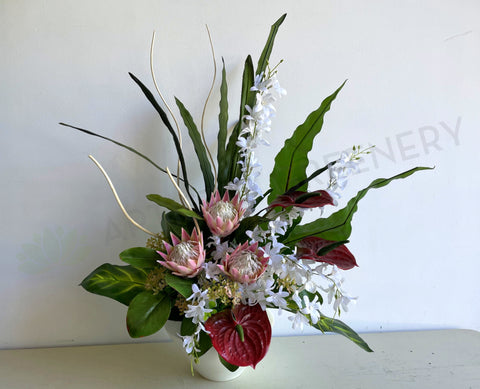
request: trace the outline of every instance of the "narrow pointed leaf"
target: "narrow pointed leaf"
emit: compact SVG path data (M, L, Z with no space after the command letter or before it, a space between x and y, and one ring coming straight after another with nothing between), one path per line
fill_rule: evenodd
M127 329L131 337L136 338L151 335L153 334L162 328L168 319L171 309L171 304L168 296L161 293L154 295L148 290L137 295L130 303L127 313Z
M131 266L120 266L109 264L103 264L92 272L84 279L80 285L89 292L111 298L123 304L128 305L136 295L145 290L144 287L147 275L147 271Z
M131 73L129 73L130 76L139 87L160 116L162 121L165 125L170 133L173 139L178 156L181 166L184 181L186 190L192 202L195 206L195 208L198 208L190 192L190 186L188 180L186 166L184 158L182 149L178 138L173 128L168 119L168 116L158 103L153 95L149 89L136 77Z
M164 260L155 250L145 247L133 247L135 248L130 248L121 252L119 256L121 260L131 265L145 269L149 269L154 268L158 264L157 260Z
M417 167L404 172L389 178L381 178L373 181L369 186L358 192L356 196L350 200L344 208L338 211L327 218L322 218L304 225L299 225L294 229L283 243L289 245L310 236L315 236L334 241L340 241L348 239L352 231L351 222L354 214L357 210L359 201L365 196L370 189L376 189L385 186L394 180L405 178L418 171L432 169L427 167Z
M329 111L331 104L345 84L345 81L335 92L324 100L318 109L314 111L310 114L302 125L298 126L291 138L286 140L284 146L275 158L275 164L272 172L270 176L270 187L272 190L268 198L269 204L278 196L285 193L293 186L306 179L307 177L306 171L309 163L308 154L312 149L314 138L322 129L325 114ZM306 184L297 189L303 191L307 189Z
M220 99L219 106L220 110L219 117L219 129L217 137L218 144L217 155L218 174L220 183L226 182L229 168L229 162L226 157L226 144L228 128L228 100L227 98L228 90L226 78L226 72L224 59L222 58L223 67L222 70L222 77L220 89Z
M253 306L245 305L236 305L231 310L227 309L211 316L205 323L205 328L210 334L213 346L217 351L221 357L231 364L237 366L251 366L254 368L260 360L262 360L268 350L271 338L271 326L266 312L258 304ZM243 340L237 329L239 324L243 331Z
M175 100L186 127L187 127L190 138L192 141L200 166L203 175L206 193L208 198L212 192L213 193L215 184L214 179L212 172L212 168L209 160L207 154L206 148L202 141L201 135L196 126L191 115L180 100L176 97Z
M126 149L142 158L147 161L162 172L167 173L166 169L162 168L150 159L143 154L131 147L121 143L115 140L102 135L96 133L89 130L78 127L64 123L59 123L60 125L74 129L82 132L111 142L117 145Z
M287 14L283 14L272 26L264 48L258 62L256 73L258 75L264 71L265 71L267 65L269 60L270 55L272 51L276 35L280 26L286 18Z
M180 213L185 216L192 217L198 219L202 219L202 217L195 212L190 210L186 208L181 204L171 199L162 196L157 194L150 194L146 196L148 200L155 202L155 203L168 209L175 212Z
M343 335L352 341L367 352L374 352L363 339L352 329L340 320L322 316L318 323L312 326L323 332L331 332Z

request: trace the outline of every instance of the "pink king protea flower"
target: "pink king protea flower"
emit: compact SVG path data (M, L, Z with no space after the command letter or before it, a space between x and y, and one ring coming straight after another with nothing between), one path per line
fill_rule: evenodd
M239 200L239 194L237 193L231 201L227 190L222 199L217 189L212 195L210 201L207 203L204 199L203 201L202 212L205 220L212 234L220 237L224 237L229 235L239 226L239 222L245 211L243 207L243 202Z
M203 238L201 232L199 236L195 228L190 236L182 227L181 240L176 237L173 233L170 233L173 246L164 241L164 245L168 253L158 252L164 259L166 261L157 261L162 265L171 270L173 274L180 276L185 276L191 278L196 276L200 270L205 260L205 251L203 245Z
M234 280L241 283L245 283L249 284L252 283L262 275L268 263L268 258L262 250L258 248L258 244L257 242L251 245L246 242L243 244L238 246L231 254L227 254L222 260L220 265L218 265L222 272L230 276Z

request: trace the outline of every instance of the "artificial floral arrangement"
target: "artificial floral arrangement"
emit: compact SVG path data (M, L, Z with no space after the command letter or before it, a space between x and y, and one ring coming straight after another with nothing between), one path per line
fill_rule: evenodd
M285 94L277 79L277 67L270 67L269 60L276 34L286 15L273 24L265 46L255 69L251 56L247 57L243 73L239 119L232 132L228 134L228 112L226 70L223 63L220 90L217 163L212 157L204 138L203 121L199 131L190 113L177 98L176 103L195 150L203 177L204 192L194 188L190 183L181 144L167 114L147 87L135 75L129 74L153 106L173 138L179 161L177 174L161 167L140 152L117 141L75 126L61 124L113 142L135 153L168 175L179 194L179 202L153 193L146 198L167 209L161 220L161 232L153 233L136 223L125 211L107 175L98 162L94 161L104 174L126 216L137 226L151 235L145 247L130 248L120 253L120 259L128 265L103 264L86 277L81 284L87 291L114 299L128 306L126 321L128 332L134 338L150 335L160 330L168 320L180 321L184 348L196 363L211 346L216 350L222 363L231 371L240 366L256 366L266 355L273 332L265 309L272 308L288 312L294 329L310 325L322 332L332 332L344 335L366 351L372 351L357 333L337 318L352 299L342 288L343 272L357 266L355 258L346 246L352 229L351 222L358 203L370 189L376 189L426 168L418 167L389 178L379 178L358 192L343 208L326 217L321 217L323 208L336 205L349 176L355 172L362 155L370 150L356 147L349 153L343 153L340 158L307 175L308 157L315 137L322 129L324 116L344 84L322 102L293 133L276 156L268 190L264 192L258 183L261 168L256 156L258 146L267 144L265 137L270 131L271 120L275 112L274 103ZM313 179L323 173L329 176L328 185L323 188L308 188ZM303 212L312 209L320 215L316 220L302 225ZM333 304L334 318L322 314L322 304ZM152 65L153 80L156 84Z

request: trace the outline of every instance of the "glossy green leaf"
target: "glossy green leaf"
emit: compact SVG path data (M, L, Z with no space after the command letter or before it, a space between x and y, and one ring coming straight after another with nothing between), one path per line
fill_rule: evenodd
M195 209L198 210L196 203L192 196L190 192L190 187L187 175L187 171L182 149L177 135L176 135L175 131L169 121L167 116L165 112L161 107L156 100L154 96L148 88L136 77L131 73L129 73L130 76L139 87L160 116L162 121L165 125L170 133L173 139L180 163L181 167L186 190L193 204Z
M273 48L275 38L277 33L280 26L286 18L287 14L283 14L271 27L270 33L268 38L258 62L256 73L258 75L263 72L264 72L268 64L269 58Z
M219 115L219 129L217 137L218 145L217 155L218 175L218 180L223 183L226 182L229 169L229 162L226 157L226 143L228 128L228 100L227 98L228 90L226 78L226 72L224 59L222 58L223 67L222 68L222 77L220 89L220 99L219 106L220 110Z
M214 191L215 183L211 165L207 155L207 151L202 141L201 135L196 126L191 115L180 100L176 97L175 100L186 127L187 127L190 138L194 146L203 176L207 198Z
M158 260L162 260L162 257L154 250L150 248L144 247L133 247L135 248L130 248L121 252L119 256L121 260L133 266L148 269L150 269L156 266Z
M170 273L165 273L165 280L168 285L174 289L184 297L187 298L192 295L192 286L194 282L192 279L186 278L178 277Z
M186 208L181 204L169 198L167 198L157 194L150 194L145 197L149 200L172 211L174 211L188 217L192 217L198 219L203 219L197 213Z
M109 264L103 264L92 272L84 279L80 285L86 290L92 293L108 297L120 302L121 304L129 305L132 299L139 293L143 291L147 275L147 271L131 266L120 266Z
M323 332L331 332L343 335L352 341L367 352L374 352L363 339L352 329L340 320L322 316L320 320L313 327L318 329Z
M169 211L171 212L164 213L162 217L162 230L167 237L171 232L178 237L181 237L181 232L182 228L186 230L189 234L193 231L194 225L192 218L173 211Z
M309 163L308 154L311 150L315 136L321 131L323 124L325 114L329 111L331 104L345 84L345 81L335 92L324 100L318 109L314 111L310 114L302 125L298 126L291 138L287 139L283 147L276 157L274 167L270 177L270 187L272 190L268 198L269 203L295 185L307 178L306 171ZM302 191L307 189L306 184L297 189Z
M344 208L334 213L327 218L321 218L304 225L299 225L294 229L283 243L289 245L297 242L309 236L316 236L327 240L338 241L347 240L352 232L351 222L354 214L357 210L358 203L367 193L371 189L376 189L385 186L395 179L402 179L407 177L418 171L432 169L427 167L417 167L404 172L389 178L381 178L373 181L369 186L358 192L356 196L350 200Z
M153 334L162 328L168 319L171 309L171 303L168 297L161 293L154 295L148 290L137 295L130 303L127 313L127 329L131 337L136 338L146 336Z

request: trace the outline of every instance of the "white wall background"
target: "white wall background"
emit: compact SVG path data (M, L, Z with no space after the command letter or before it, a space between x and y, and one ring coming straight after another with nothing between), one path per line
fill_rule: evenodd
M361 267L347 272L346 290L361 298L342 319L359 332L443 328L467 328L480 330L479 237L479 166L480 5L476 0L446 1L341 0L289 1L151 0L131 1L0 0L0 198L2 221L0 225L0 348L131 342L124 327L126 308L112 300L88 294L77 284L94 268L104 262L120 263L117 256L125 248L142 245L147 237L124 220L104 180L87 157L90 152L106 167L131 214L150 230L159 228L160 211L143 197L150 192L175 196L167 178L132 154L109 143L61 127L56 123L63 121L95 130L140 149L164 167L176 165L171 141L152 108L128 76L130 70L151 87L149 72L149 47L152 31L157 30L155 58L157 77L163 91L173 105L173 95L181 99L198 120L213 75L205 23L212 32L218 63L223 55L228 69L232 117L236 116L243 60L249 52L257 60L271 25L285 11L289 15L279 32L271 60L285 59L278 76L289 94L279 103L271 147L262 154L266 184L275 154L296 126L348 77L348 83L334 104L311 155L317 168L334 153L357 144L377 144L378 152L366 158L363 172L352 179L343 201L377 177L386 177L418 165L437 166L434 171L418 173L411 178L370 193L360 204L349 246ZM205 119L212 145L216 135L218 94L216 90ZM275 327L275 335L290 333L289 322L282 317ZM189 159L192 175L197 164L192 155ZM146 341L166 338L162 331Z

